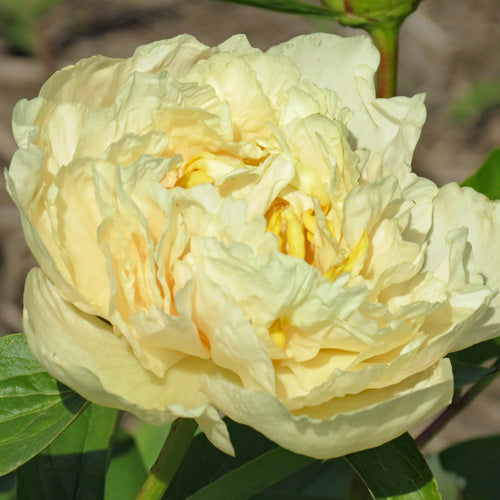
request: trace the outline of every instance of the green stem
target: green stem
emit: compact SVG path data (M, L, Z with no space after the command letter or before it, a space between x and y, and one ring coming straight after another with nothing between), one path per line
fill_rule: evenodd
M396 96L397 80L398 54L399 33L401 21L394 22L380 23L367 25L366 29L372 37L381 57L380 64L377 74L377 97L386 98Z
M416 445L421 448L424 446L455 417L459 413L471 403L482 391L488 387L491 383L500 373L500 357L493 364L494 371L484 377L476 383L460 397L455 397L450 405L433 421L429 425L415 440Z
M179 418L173 423L169 433L155 463L152 467L140 492L135 500L161 500L182 461L196 430L197 426L196 422L192 419Z

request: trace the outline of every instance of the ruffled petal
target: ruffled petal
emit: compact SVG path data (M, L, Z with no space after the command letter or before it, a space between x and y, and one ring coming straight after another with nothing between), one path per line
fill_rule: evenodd
M138 48L132 58L124 60L99 56L81 60L78 64L66 67L55 74L47 81L40 91L40 95L47 99L58 103L71 102L78 102L94 108L110 106L117 92L131 74L135 71L145 73L149 72L154 73L166 70L175 78L187 73L196 61L212 54L217 50L208 47L189 35L180 35L174 38L155 42Z
M433 222L425 264L425 269L436 269L446 258L449 251L449 238L457 239L459 233L449 233L452 228L466 228L466 243L457 258L456 266L463 276L464 283L483 284L496 291L500 288L500 222L500 201L491 201L483 195L468 187L462 188L454 183L442 187L433 201ZM484 315L465 336L461 337L454 346L454 350L459 350L500 334L500 296L497 295ZM450 278L454 271L451 267L446 273Z
M90 400L102 405L118 408L131 412L146 421L157 424L168 422L179 416L197 418L207 410L208 398L199 391L199 374L216 371L211 361L192 358L183 360L169 370L164 377L157 377L143 367L123 340L115 336L110 325L96 317L85 314L61 298L55 285L36 267L30 273L27 280L24 299L26 334L30 348L48 372Z
M371 153L378 152L382 154L386 167L403 178L410 169L411 160L426 114L422 95L417 95L412 98L396 97L389 99L375 99L374 76L381 58L370 38L362 36L346 38L323 33L317 33L309 35L303 35L269 49L268 53L286 55L297 65L303 76L314 82L317 86L333 90L338 96L341 103L353 112L347 125L355 141L354 147L368 149Z
M369 390L362 393L333 400L321 406L304 409L301 415L292 414L271 394L243 389L238 385L220 377L204 377L202 385L204 391L217 407L235 421L252 427L283 447L298 453L318 458L330 458L377 446L394 438L428 417L450 402L453 392L453 379L450 362L445 359L434 366L398 384L383 389Z

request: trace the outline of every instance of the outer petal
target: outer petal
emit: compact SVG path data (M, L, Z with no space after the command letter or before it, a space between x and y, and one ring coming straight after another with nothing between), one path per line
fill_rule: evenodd
M466 227L468 231L468 240L473 249L466 248L464 255L465 275L466 282L476 283L484 279L485 283L489 288L498 290L500 286L500 240L498 236L500 232L500 201L491 201L483 195L470 188L460 188L457 184L453 183L442 187L434 200L433 225L430 236L425 268L431 270L437 268L447 256L448 250L446 243L447 236L453 228ZM485 315L476 324L474 328L455 345L454 350L462 349L471 345L496 336L500 334L500 296L496 295Z
M144 73L148 72L153 73L166 70L175 78L186 74L198 60L215 53L217 49L212 49L199 42L193 37L189 35L182 35L168 40L160 41L139 47L132 58L124 60L97 56L82 60L78 64L64 68L56 73L45 83L40 92L41 96L59 103L68 102L80 102L91 107L105 107L111 104L118 90L125 82L130 74L135 71Z
M330 458L377 446L396 437L448 404L451 399L453 391L453 381L450 363L446 359L440 361L437 365L398 384L387 388L365 391L359 395L347 396L318 407L308 409L314 418L305 415L297 416L292 414L271 394L243 389L239 386L221 377L205 377L203 381L203 389L214 404L231 418L241 423L251 426L280 445L295 452L319 458Z
M208 406L205 412L201 416L196 418L197 423L210 442L219 449L232 456L235 456L234 448L231 442L228 430L224 422L214 407Z
M271 48L267 53L287 55L298 67L304 76L320 87L332 89L339 97L340 102L354 112L348 123L348 127L357 141L356 147L382 153L385 165L396 173L410 170L411 159L426 115L422 94L412 98L398 97L390 99L375 99L374 77L380 57L370 38L361 36L346 38L323 33L315 33L294 38L289 41Z
M7 189L13 200L20 212L22 226L26 241L33 255L53 282L57 284L57 287L61 293L68 300L79 307L88 307L88 305L80 293L68 284L66 277L62 275L52 256L34 227L19 199L17 190L15 184L16 181L9 175L9 171L5 170Z
M30 348L45 368L56 378L74 389L85 397L99 404L123 409L135 414L145 421L158 424L170 421L179 416L198 418L206 411L208 400L198 389L198 380L201 373L214 372L215 368L211 362L194 358L183 360L172 368L161 378L144 369L125 342L115 336L110 326L96 317L85 314L62 299L55 287L39 268L34 268L28 276L25 292L25 316L24 323Z

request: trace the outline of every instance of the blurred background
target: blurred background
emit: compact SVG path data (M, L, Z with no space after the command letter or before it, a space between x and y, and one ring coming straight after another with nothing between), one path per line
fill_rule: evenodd
M189 32L208 45L216 45L234 33L245 33L253 45L264 49L300 34L323 31L346 35L363 32L343 28L336 24L211 0L0 0L0 166L7 167L16 148L10 128L12 108L19 99L35 97L44 81L56 70L81 58L99 54L115 57L129 57L138 45ZM432 179L440 185L453 181L462 182L482 164L491 150L500 146L500 0L425 0L403 25L400 44L399 95L409 95L426 92L428 118L415 154L413 167L416 172ZM22 330L22 291L27 270L35 264L25 245L17 212L6 192L3 174L0 178L0 335ZM431 444L436 449L449 442L469 436L500 433L500 384L496 383Z

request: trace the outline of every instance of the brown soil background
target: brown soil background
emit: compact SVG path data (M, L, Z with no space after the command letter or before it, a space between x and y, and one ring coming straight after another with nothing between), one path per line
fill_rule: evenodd
M184 33L191 33L207 45L215 45L235 33L245 33L253 45L264 49L300 34L318 31L330 31L342 34L357 33L335 24L210 0L67 0L44 16L37 28L36 57L12 56L0 34L0 165L7 167L16 148L10 130L12 108L20 98L35 98L41 85L53 70L95 54L127 58L138 45ZM461 182L481 165L490 151L500 145L500 108L493 107L465 122L458 122L450 118L450 109L470 88L482 81L500 82L500 0L427 0L403 25L400 46L399 95L410 95L422 92L427 94L428 119L414 157L414 170L440 184L453 181ZM26 273L35 263L25 245L16 209L8 198L2 175L0 185L0 333L22 331L22 292ZM500 383L496 383L484 393L431 443L431 449L439 449L447 444L473 436L500 433Z

